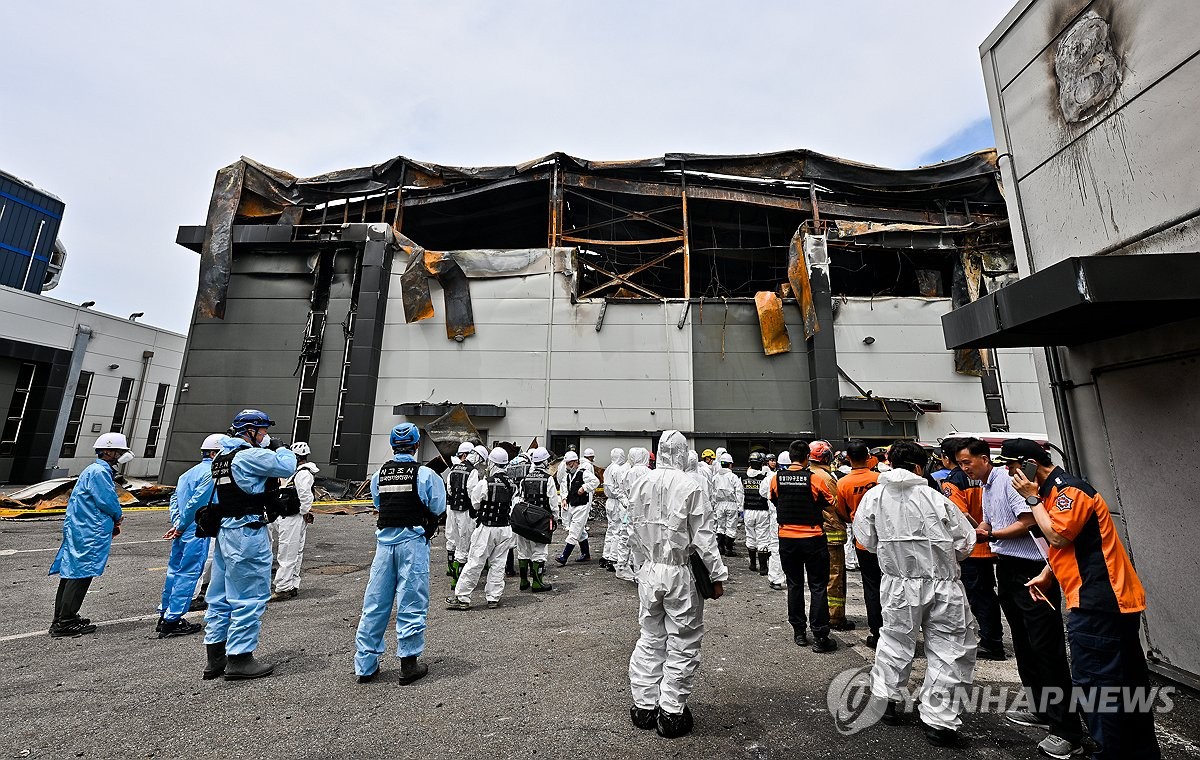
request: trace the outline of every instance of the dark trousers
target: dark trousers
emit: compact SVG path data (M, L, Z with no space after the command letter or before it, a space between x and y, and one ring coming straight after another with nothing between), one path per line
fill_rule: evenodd
M992 558L977 558L969 557L961 563L961 579L964 585L969 605L979 624L979 645L981 649L997 652L1003 652L1001 613L996 590L996 560Z
M870 552L856 547L856 554L859 560L861 578L864 591L864 600L866 605L868 626L871 634L877 637L882 626L882 609L880 597L880 588L882 575L877 556Z
M61 578L56 594L53 623L58 624L66 624L77 618L85 596L93 577L75 579Z
M780 562L787 578L788 615L795 634L803 633L809 622L814 636L820 638L828 636L830 631L830 622L827 601L827 585L829 581L829 556L826 538L822 535L809 538L779 538ZM806 577L809 594L809 612L806 620L804 600L804 589Z
M1098 691L1105 687L1118 687L1124 689L1149 689L1149 673L1139 637L1140 613L1112 613L1072 610L1067 618L1067 635L1070 647L1072 676L1075 684L1085 689ZM1139 760L1157 760L1162 756L1155 735L1152 705L1147 704L1144 711L1128 711L1118 698L1114 703L1121 706L1111 712L1084 708L1084 718L1090 734L1100 747L1094 758L1135 758ZM1096 694L1096 705L1102 704L1102 695ZM1083 700L1087 704L1089 694Z
M1083 733L1078 714L1070 711L1071 675L1066 653L1065 636L1061 614L1061 593L1057 584L1045 594L1054 605L1053 609L1043 601L1032 598L1025 584L1040 573L1045 566L1044 562L999 555L996 566L999 604L1008 622L1012 636L1014 653L1022 683L1029 691L1031 711L1043 717L1050 726L1050 733L1078 744ZM1047 695L1046 689L1054 689L1061 698L1055 699Z

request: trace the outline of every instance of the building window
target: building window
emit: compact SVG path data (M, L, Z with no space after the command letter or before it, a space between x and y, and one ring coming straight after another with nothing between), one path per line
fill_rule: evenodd
M37 364L27 362L22 364L18 374L16 386L14 390L0 439L0 455L9 455L13 453L22 430L25 416L29 409L29 400L36 374Z
M109 432L119 433L123 433L132 390L134 383L134 378L122 378L115 408Z
M146 443L144 457L148 459L156 457L159 438L170 386L166 384L159 384L156 397Z
M60 453L60 457L68 458L76 456L77 446L83 419L94 373L86 371L81 371L79 376L67 425Z

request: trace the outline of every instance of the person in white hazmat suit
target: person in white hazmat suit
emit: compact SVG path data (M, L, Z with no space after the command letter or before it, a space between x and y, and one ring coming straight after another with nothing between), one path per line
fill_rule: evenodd
M556 474L556 484L560 494L563 514L562 522L568 526L568 533L563 551L555 560L561 565L565 565L576 545L580 548L580 555L575 562L586 562L590 560L590 545L586 526L590 512L593 493L600 484L590 464L582 464L576 452L568 451Z
M301 581L301 571L307 526L316 521L311 511L314 500L313 490L315 475L319 470L316 464L308 461L312 449L307 442L296 442L290 447L299 462L296 472L281 483L281 492L289 487L294 488L298 510L296 514L282 516L268 526L269 535L277 542L276 560L278 567L274 580L274 590L269 601L278 602L297 597Z
M962 704L956 694L970 689L973 681L978 633L960 577L959 563L973 551L976 531L962 512L936 489L929 487L922 471L929 459L923 449L913 442L896 442L888 453L893 469L879 477L879 485L864 494L853 521L855 536L867 550L877 554L882 572L881 593L883 621L871 674L872 705L883 710L883 721L893 724L903 721L897 705L911 674L918 630L923 630L927 669L920 693L919 713L929 742L938 746L959 746Z
M452 585L457 582L463 567L466 563L471 543L471 538L476 526L472 513L471 494L480 479L477 465L479 456L472 444L463 442L459 449L459 461L448 469L444 477L447 493L446 527L447 575L451 580Z
M740 478L733 472L733 457L726 452L721 452L718 459L719 467L714 473L712 480L712 497L718 548L723 556L738 556L735 551L737 527L744 504L744 488Z
M489 608L498 607L504 586L505 576L505 558L515 542L509 519L511 510L518 498L516 485L507 474L508 454L505 449L496 446L489 454L488 476L476 482L471 493L472 509L478 523L471 537L468 558L454 587L454 593L447 598L447 610L470 610L470 599L486 565L488 569L485 587L485 597Z
M749 569L763 575L767 575L770 549L770 517L767 499L762 496L760 490L762 482L771 471L767 467L764 455L760 452L752 452L749 458L749 464L745 474L740 480L743 492L744 523L749 560Z
M629 468L624 450L620 448L613 448L610 452L610 465L605 468L603 478L607 525L600 564L606 571L615 572L616 563L620 541L621 528L627 509L627 501L624 491L623 480Z
M517 487L518 500L549 509L560 499L554 479L546 469L552 454L543 447L539 447L530 453L531 468ZM539 593L552 590L552 585L544 580L544 573L550 544L538 542L514 533L515 549L521 578L519 589Z
M770 486L779 470L774 468L763 479L760 486L760 494L768 501L768 532L769 544L767 554L766 573L771 590L786 590L786 575L783 570L779 554L779 527L777 517L777 506L771 498ZM791 464L790 453L786 450L781 452L775 460L778 468L787 469ZM760 574L764 573L760 564Z
M631 550L639 567L638 580L640 635L630 658L629 673L632 696L631 721L640 729L656 728L659 734L670 739L690 733L692 718L687 702L700 661L704 626L704 599L700 594L688 559L693 551L699 555L713 582L713 598L720 598L729 573L718 552L711 516L707 513L699 486L684 470L688 461L687 441L681 432L672 429L661 434L656 469L634 483L629 494L631 509Z
M642 447L631 447L629 454L629 466L624 476L623 487L627 505L622 515L621 527L615 569L616 578L630 582L636 582L636 568L633 563L630 547L631 526L630 521L630 509L628 503L629 494L633 486L652 471L649 467L650 455L649 451Z

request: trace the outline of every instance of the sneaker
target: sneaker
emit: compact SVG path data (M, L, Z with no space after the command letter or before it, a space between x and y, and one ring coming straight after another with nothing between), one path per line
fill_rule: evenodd
M777 591L781 591L786 590L785 584L775 583L770 583L770 589Z
M268 601L273 602L283 601L296 598L298 595L298 589L290 589L292 590L277 591L272 594Z
M820 636L815 638L812 648L813 653L824 653L836 651L838 647L838 641L829 636Z
M1041 717L1023 708L1017 708L1005 711L1005 719L1010 723L1021 726L1035 728L1042 730L1049 730L1049 724Z
M977 651L977 660L1002 661L1007 661L1007 655L1002 647L994 649L980 646Z
M204 596L194 598L189 607L189 612L198 612L207 610L208 606Z
M203 628L202 624L190 622L183 618L181 618L171 621L164 621L159 630L158 639L185 636L200 632Z
M77 637L84 635L93 633L97 630L97 626L89 623L83 623L76 621L70 623L57 625L52 625L49 631L50 636L54 638Z
M497 609L500 605L500 600L487 600L487 609Z
M1038 751L1043 755L1060 760L1066 760L1070 758L1080 756L1085 752L1081 743L1073 742L1053 734L1048 734L1037 746Z
M379 673L379 669L377 666L376 670L369 674L359 675L357 677L357 683L363 684L371 682L375 680Z
M451 596L446 598L447 605L446 610L470 610L470 602L468 601L462 600L455 596Z

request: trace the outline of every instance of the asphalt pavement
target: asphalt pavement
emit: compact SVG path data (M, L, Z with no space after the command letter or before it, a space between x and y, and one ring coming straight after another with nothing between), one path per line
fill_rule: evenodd
M100 625L92 636L55 640L46 635L58 578L45 575L61 538L61 520L0 521L0 753L8 757L152 758L156 757L387 758L814 758L1033 758L1042 733L1007 724L996 710L965 715L963 729L973 742L967 752L930 748L917 726L872 726L850 736L840 733L826 703L830 684L839 674L869 666L873 652L863 644L865 621L858 575L850 572L849 613L860 630L835 634L843 646L833 654L816 654L792 643L784 593L769 590L765 578L749 572L743 546L734 559L725 597L707 605L703 657L691 702L696 730L688 737L668 741L629 723L628 658L638 634L636 589L590 563L551 564L552 593L519 593L516 578L508 580L500 609L486 609L480 587L469 612L444 610L449 587L441 538L434 541L426 654L431 674L413 685L399 686L393 635L379 680L362 686L353 677L354 637L374 546L372 516L319 516L309 529L300 597L269 606L257 657L278 664L273 677L249 682L202 681L202 635L158 640L153 630L170 544L158 539L169 525L165 511L129 513L105 574L93 583L81 613ZM1177 689L1172 711L1156 718L1164 758L1200 757L1200 699ZM977 684L1016 686L1016 669L1012 662L979 662ZM593 522L593 556L599 557L603 528ZM915 684L925 660L917 659Z

